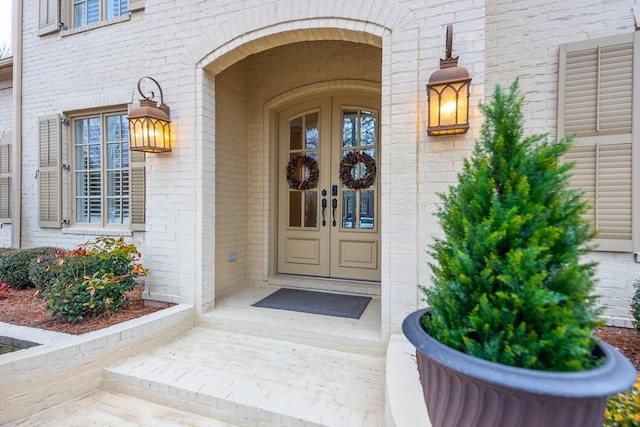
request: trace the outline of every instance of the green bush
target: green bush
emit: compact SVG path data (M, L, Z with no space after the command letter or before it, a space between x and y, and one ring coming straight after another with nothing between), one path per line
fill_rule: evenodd
M55 283L57 279L57 264L59 259L63 258L66 251L62 249L58 249L36 257L29 265L28 272L29 279L38 290L43 291Z
M0 281L8 283L14 289L22 289L31 288L35 286L29 278L29 266L31 262L39 256L52 253L57 249L49 247L37 247L37 248L14 250L7 250L0 258Z
M637 332L640 334L640 280L637 280L634 284L634 294L632 298L631 307L631 311L633 319L633 324Z
M14 248L10 248L4 247L2 248L0 248L0 257L4 257L7 254L17 251L18 250Z
M125 243L124 238L117 239L106 237L101 237L84 244L74 250L58 254L54 260L43 263L42 268L48 267L49 271L41 274L43 286L43 297L47 302L46 307L52 315L65 318L74 324L86 317L117 311L127 303L125 293L133 289L139 276L147 276L147 270L138 262L141 256L134 245Z
M473 356L501 364L548 371L579 371L593 367L599 363L592 354L596 343L590 335L599 322L595 296L591 295L596 263L581 263L581 257L589 251L588 242L594 235L593 227L581 216L588 208L580 191L567 188L572 165L561 163L560 158L572 145L571 139L549 142L545 135L523 136L522 99L516 81L506 94L497 86L490 104L480 106L485 118L472 158L465 160L457 185L451 187L449 194L441 195L443 203L436 214L444 232L444 238L436 239L432 247L434 286L425 290L432 316L421 319L428 333L443 344Z

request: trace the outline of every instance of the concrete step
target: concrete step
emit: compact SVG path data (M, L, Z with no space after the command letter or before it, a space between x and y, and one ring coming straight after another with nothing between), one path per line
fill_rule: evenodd
M384 355L386 343L381 338L381 303L379 298L374 296L359 320L353 319L265 308L252 307L252 304L276 291L279 287L256 287L252 286L236 291L231 295L218 300L214 309L202 315L198 322L199 326L228 331L273 338L327 348L353 352L359 354Z
M105 390L128 395L240 426L380 426L384 426L385 383L384 357L364 354L358 354L275 339L204 328L195 328L177 340L112 365L105 370Z
M24 427L55 427L64 426L71 427L104 426L132 427L137 426L154 426L233 427L238 425L231 424L191 412L185 411L146 401L127 395L104 391L99 391L81 398L36 414L13 425Z

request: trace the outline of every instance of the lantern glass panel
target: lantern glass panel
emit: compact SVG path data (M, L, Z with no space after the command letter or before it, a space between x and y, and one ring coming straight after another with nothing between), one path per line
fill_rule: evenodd
M438 90L441 87L429 87L429 123L430 127L439 126L440 97Z

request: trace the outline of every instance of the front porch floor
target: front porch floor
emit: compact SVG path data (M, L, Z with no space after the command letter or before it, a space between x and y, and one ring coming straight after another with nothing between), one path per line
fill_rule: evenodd
M279 287L267 286L246 286L218 300L214 309L202 315L199 321L200 326L279 339L339 350L381 355L385 352L386 341L381 338L381 308L379 296L371 295L372 299L360 319L354 319L264 308L252 307L252 304L276 291Z

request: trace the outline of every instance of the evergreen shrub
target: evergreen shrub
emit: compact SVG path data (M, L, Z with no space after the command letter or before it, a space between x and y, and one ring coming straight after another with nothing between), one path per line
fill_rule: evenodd
M444 233L431 247L433 287L424 289L432 312L421 320L427 332L443 344L473 356L506 365L549 371L577 371L595 367L599 362L592 354L596 344L590 333L600 324L593 289L595 263L580 260L591 248L587 244L594 235L593 227L581 216L588 208L580 191L567 187L572 165L560 162L561 157L572 145L572 138L549 142L546 135L523 136L522 100L516 79L507 94L497 85L490 104L481 106L485 121L471 158L465 160L456 185L450 187L448 194L441 195L442 202L436 214Z
M56 250L36 257L29 265L28 273L29 279L40 292L45 290L56 282L58 274L57 264L60 259L64 258L66 250L62 249L56 249Z
M29 278L29 266L31 261L40 256L55 252L55 248L47 247L38 247L29 249L16 249L4 251L2 256L0 256L0 281L8 283L14 289L22 289L33 288L34 284Z

